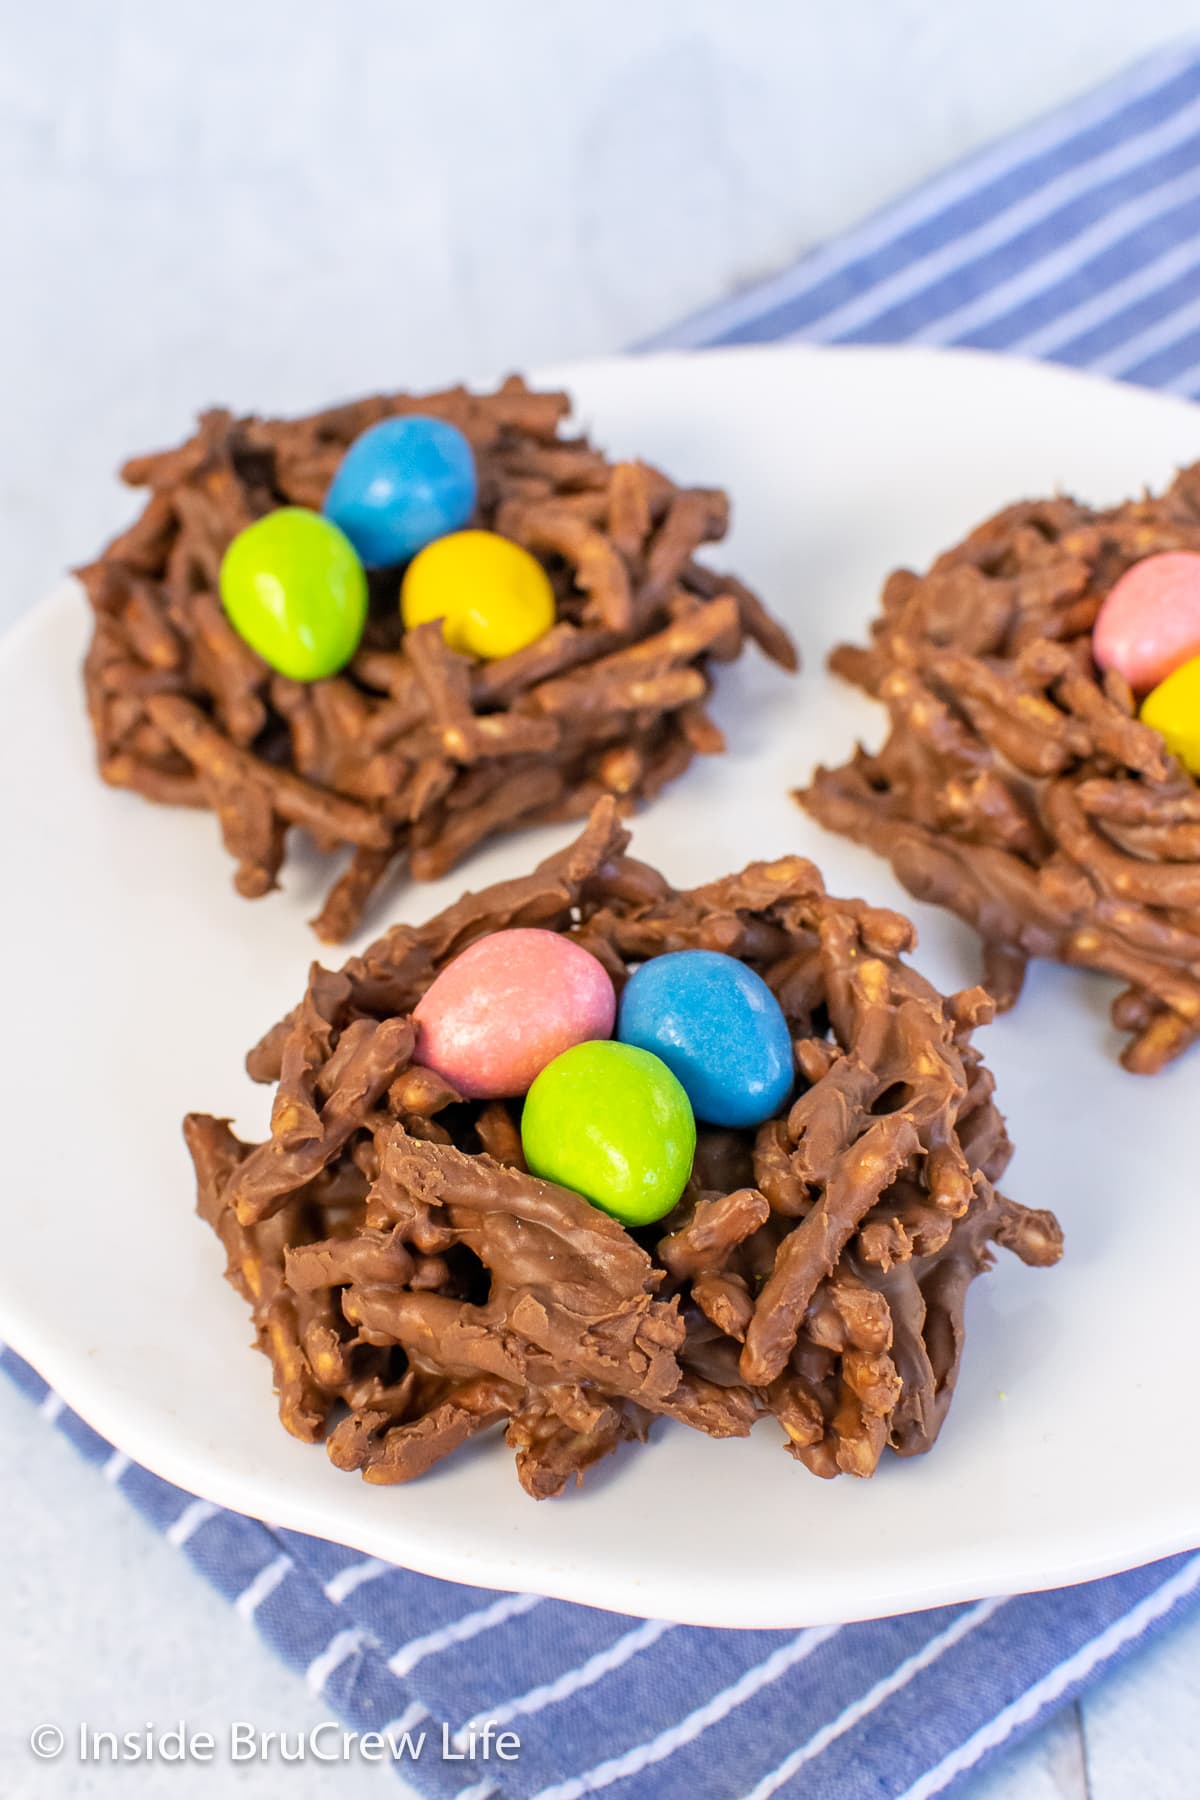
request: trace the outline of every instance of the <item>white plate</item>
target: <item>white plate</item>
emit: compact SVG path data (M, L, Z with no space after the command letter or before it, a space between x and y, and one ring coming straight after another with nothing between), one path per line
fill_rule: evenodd
M707 1625L777 1627L850 1619L1081 1580L1191 1546L1200 1539L1200 1450L1192 1416L1197 1299L1191 1242L1200 1054L1149 1082L1118 1069L1103 980L1039 966L1017 1011L983 1034L1018 1150L1005 1187L1028 1205L1054 1207L1066 1225L1067 1255L1056 1271L1027 1270L1008 1254L971 1291L964 1376L940 1442L926 1459L887 1462L874 1481L820 1483L785 1455L770 1420L747 1441L720 1443L659 1423L647 1447L621 1453L560 1500L536 1505L519 1488L502 1443L475 1445L408 1489L370 1488L277 1427L266 1360L249 1351L246 1309L223 1280L219 1245L193 1215L192 1177L177 1123L188 1107L228 1113L261 1135L269 1098L240 1072L243 1051L297 996L316 944L305 927L327 874L313 862L290 869L285 892L252 905L234 896L212 817L157 809L101 787L93 772L77 671L86 636L85 607L73 584L52 597L0 646L6 1120L0 1330L96 1429L158 1473L209 1499L442 1577ZM733 491L737 529L716 557L751 578L798 634L807 668L794 683L753 655L721 673L718 712L733 749L701 764L638 822L634 849L686 884L789 850L813 855L833 890L901 905L919 918L922 967L947 990L976 979L977 951L965 927L905 897L880 859L817 830L787 796L817 760L841 760L858 734L878 737L878 711L822 673L830 644L863 635L884 573L899 561L920 564L1004 501L1064 487L1096 502L1120 499L1200 453L1200 414L1182 403L1044 367L968 353L783 348L603 362L558 371L603 445ZM519 872L569 835L564 828L511 839L445 881L394 896L389 915L423 918L460 890Z

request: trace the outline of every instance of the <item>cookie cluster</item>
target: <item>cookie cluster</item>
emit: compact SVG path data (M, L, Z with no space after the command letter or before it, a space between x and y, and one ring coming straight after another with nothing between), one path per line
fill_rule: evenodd
M912 927L896 914L827 895L812 863L791 856L685 891L630 855L613 800L600 801L580 839L524 877L466 896L422 926L398 925L336 973L315 966L301 1002L249 1055L250 1074L276 1087L268 1138L242 1143L223 1120L192 1114L185 1129L197 1170L200 1211L223 1240L230 1278L252 1307L259 1346L272 1359L283 1424L373 1483L411 1480L487 1426L503 1426L525 1489L542 1498L663 1416L715 1437L743 1436L770 1415L791 1454L817 1475L871 1475L887 1445L904 1456L930 1448L948 1411L962 1353L965 1294L998 1243L1037 1265L1057 1260L1062 1237L1052 1215L1024 1209L996 1191L1011 1149L972 1033L992 1012L980 989L945 998L905 963ZM696 1136L681 1195L665 1217L628 1227L562 1174L550 1180L530 1169L524 1116L551 1059L525 1098L478 1094L481 1059L453 1062L471 1031L443 1032L457 967L516 933L551 934L602 972L634 1033L652 1029L690 1087ZM734 1054L722 1089L706 1088L705 1043L686 1042L674 969L732 963L766 991L790 1042L785 1087L750 1100ZM593 1073L581 1087L571 1135L587 1134L589 1095L602 1137L616 1119ZM605 990L585 971L574 1025L594 1030ZM502 1060L489 1066L485 1087L511 1085ZM736 1118L710 1121L723 1096ZM585 1037L583 1050L628 1046Z
M699 754L721 751L724 740L706 710L716 663L736 659L749 637L787 669L797 664L791 641L744 584L701 563L696 553L725 534L730 508L721 490L680 487L643 461L610 461L585 438L567 434L568 396L531 389L514 377L494 392L379 396L288 422L209 413L181 448L127 462L124 480L151 493L140 519L81 574L95 618L84 678L102 778L159 802L213 810L242 895L257 898L276 886L291 837L302 831L341 865L314 927L328 941L348 937L381 884L401 868L420 880L443 875L486 838L518 826L584 816L604 793L628 808L652 799ZM415 418L426 450L432 426L467 450L438 483L431 459L396 451Z

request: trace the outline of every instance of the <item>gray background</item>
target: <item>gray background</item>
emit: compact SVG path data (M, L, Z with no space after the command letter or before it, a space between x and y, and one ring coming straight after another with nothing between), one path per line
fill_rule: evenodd
M842 0L573 0L463 0L437 7L396 0L48 0L0 0L0 185L5 251L0 291L0 526L5 550L0 625L18 617L70 562L84 560L129 509L110 472L124 454L177 439L200 404L292 408L379 386L421 383L616 349L780 264L945 164L1197 25L1194 0ZM0 1594L0 1789L6 1797L239 1793L265 1797L398 1792L390 1772L360 1765L92 1770L34 1763L24 1744L40 1721L123 1729L181 1719L219 1734L233 1717L295 1730L328 1711L52 1431L0 1382ZM1192 1800L1200 1757L1200 1623L1184 1628L976 1786L977 1800Z

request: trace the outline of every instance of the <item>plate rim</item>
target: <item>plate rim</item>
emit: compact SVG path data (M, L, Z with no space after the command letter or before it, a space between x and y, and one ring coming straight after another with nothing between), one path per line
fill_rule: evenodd
M1073 1561L1033 1570L1027 1557L997 1553L990 1573L956 1574L911 1583L870 1610L832 1607L831 1593L818 1586L798 1621L794 1603L783 1598L735 1617L725 1599L679 1608L676 1590L668 1614L655 1604L656 1580L641 1581L646 1605L632 1616L669 1617L682 1624L739 1629L788 1629L817 1624L838 1624L988 1597L1075 1585L1194 1548L1200 1533L1200 1515L1165 1519L1151 1527L1126 1532L1120 1548L1081 1538ZM202 1442L187 1438L186 1427L162 1441L155 1437L155 1419L136 1405L127 1409L103 1381L92 1381L90 1361L55 1335L51 1322L23 1315L0 1281L0 1332L13 1352L30 1363L74 1412L132 1460L201 1499L261 1519L253 1474L224 1462ZM1200 408L1190 401L1062 365L967 347L949 349L920 345L763 344L700 350L665 350L557 362L530 373L531 382L568 384L581 372L602 378L606 367L671 363L821 360L971 362L1009 370L1016 363L1047 381L1124 393L1133 400L1200 421ZM454 1554L418 1544L400 1566L443 1579L506 1592L530 1592L626 1615L632 1594L606 1592L610 1577L581 1563L540 1571L536 1589L512 1565L501 1544L480 1543ZM380 1513L380 1530L357 1516L341 1526L315 1516L322 1508L303 1488L285 1495L269 1522L395 1562L394 1519ZM80 583L68 574L0 635L0 667L8 667L60 615L79 605Z

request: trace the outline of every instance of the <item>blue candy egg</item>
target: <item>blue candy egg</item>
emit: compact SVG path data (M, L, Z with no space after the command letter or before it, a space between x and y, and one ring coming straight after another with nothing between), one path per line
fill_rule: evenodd
M631 977L620 999L617 1032L619 1040L654 1053L670 1068L685 1090L699 1119L723 1127L752 1127L780 1111L794 1083L791 1035L778 1002L758 973L726 954L700 950L668 953L643 963Z
M430 541L465 527L473 512L478 487L474 455L465 434L446 421L418 414L386 419L362 433L347 450L327 494L323 512L349 538L365 565L380 568L406 562Z

